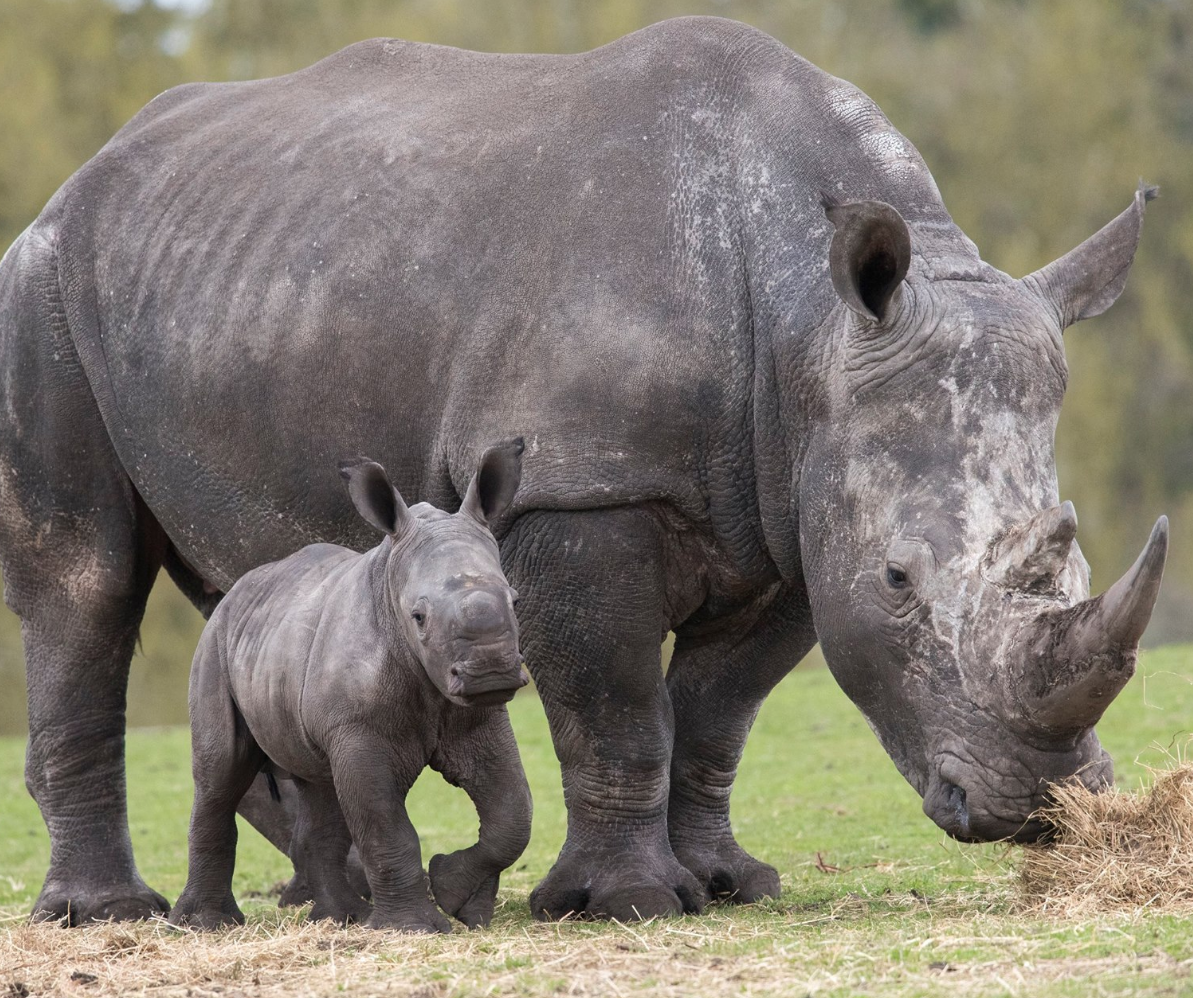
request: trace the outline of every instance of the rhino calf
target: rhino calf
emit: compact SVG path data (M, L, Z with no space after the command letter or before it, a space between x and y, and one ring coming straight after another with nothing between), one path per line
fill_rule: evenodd
M315 544L243 575L215 611L198 645L189 686L195 796L190 827L188 880L169 921L204 928L244 921L230 889L236 852L236 806L261 770L292 780L300 801L291 850L297 873L307 879L315 901L311 916L412 931L451 932L450 924L429 899L418 838L404 807L406 793L427 763L469 794L480 813L480 840L469 849L431 859L430 880L436 902L470 927L489 923L501 871L518 859L530 836L531 799L504 703L528 681L521 667L514 593L501 570L497 544L487 525L509 505L521 478L521 440L485 451L457 515L423 503L408 508L380 465L369 462L342 469L353 503L365 520L388 536L364 555L332 544ZM349 885L345 866L351 843L356 842L372 894L372 909Z

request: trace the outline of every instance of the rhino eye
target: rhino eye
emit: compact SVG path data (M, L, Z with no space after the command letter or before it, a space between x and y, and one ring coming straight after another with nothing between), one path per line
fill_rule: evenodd
M901 589L907 586L908 580L906 572L901 568L893 564L888 564L886 571L886 581L892 588Z
M424 625L426 617L424 611L415 609L412 613L412 618L420 628Z

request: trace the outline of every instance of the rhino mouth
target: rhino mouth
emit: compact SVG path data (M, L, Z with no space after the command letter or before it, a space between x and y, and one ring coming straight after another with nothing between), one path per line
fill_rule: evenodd
M496 690L488 692L469 695L453 695L448 698L458 705L471 708L494 706L510 702L516 693L516 688Z
M953 839L967 844L1002 841L1024 844L1037 843L1050 836L1051 828L1032 816L1018 821L988 812L976 812L970 808L966 789L943 781L933 795L924 798L924 812Z
M512 668L505 664L494 667L480 663L458 662L452 666L449 674L447 694L452 701L462 706L489 706L507 702L523 687L528 684L529 679L518 661Z
M998 775L974 762L967 763L957 756L945 753L940 759L923 798L923 811L952 838L969 843L1002 841L1020 844L1040 843L1050 840L1055 830L1037 816L1040 809L1051 803L1050 784L1078 780L1095 793L1104 791L1113 784L1113 768L1109 758L1102 750L1097 757L1073 770L1065 768L1049 779L1014 781L1021 787L1031 782L1036 789L1029 792L1001 795L991 788L997 785Z

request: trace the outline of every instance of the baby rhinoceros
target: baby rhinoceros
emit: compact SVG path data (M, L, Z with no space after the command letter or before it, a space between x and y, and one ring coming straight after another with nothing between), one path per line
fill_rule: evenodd
M299 803L291 855L314 895L313 918L365 920L370 927L450 933L450 925L428 896L418 837L405 810L406 793L427 764L470 795L480 815L480 840L468 849L431 859L430 879L435 901L470 927L489 924L500 873L520 856L529 839L531 811L529 791L504 703L528 681L521 667L514 593L503 574L489 523L509 506L521 476L520 440L489 449L481 459L459 513L452 515L423 502L408 508L380 465L368 462L342 469L352 501L365 520L388 536L364 555L337 545L315 544L242 576L213 614L196 651L190 684L194 794L186 888L171 912L170 922L205 928L244 921L231 890L237 834L236 806L260 770L294 782ZM349 886L345 859L355 841L372 895L372 908Z

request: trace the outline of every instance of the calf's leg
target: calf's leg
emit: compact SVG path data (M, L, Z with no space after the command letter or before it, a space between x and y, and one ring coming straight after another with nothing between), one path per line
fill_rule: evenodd
M515 862L529 843L532 807L530 793L505 706L471 709L453 706L446 707L437 750L430 764L451 784L463 788L475 804L480 821L478 843L453 853L433 856L428 867L432 891L439 906L470 928L489 925L493 914L500 873Z
M292 781L276 784L279 800L274 799L266 775L260 772L237 806L238 813L276 848L295 862L292 846L299 813L299 792ZM305 875L298 871L296 863L295 872L281 892L279 907L300 906L314 900L313 890Z
M253 739L233 701L213 642L204 634L192 668L190 695L194 797L188 841L188 880L182 893L169 915L170 923L204 929L244 923L244 916L237 905L231 889L237 843L236 808L264 761L264 756Z
M283 780L276 782L279 800L275 800L263 773L258 775L238 805L238 813L274 846L295 861L292 844L300 808L299 792L291 780ZM283 889L279 901L279 906L300 906L314 900L313 889L303 873L296 868L294 875ZM348 853L347 874L350 885L357 895L368 898L369 889L356 846L352 845Z
M343 924L350 922L364 922L370 915L370 906L350 882L347 867L351 836L340 807L334 787L330 782L316 783L296 779L292 782L298 802L290 854L295 866L295 882L306 883L313 903L310 918L314 920L328 919Z

